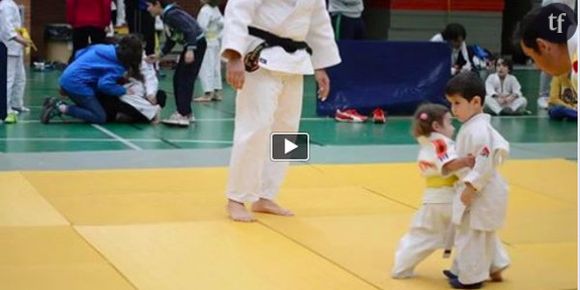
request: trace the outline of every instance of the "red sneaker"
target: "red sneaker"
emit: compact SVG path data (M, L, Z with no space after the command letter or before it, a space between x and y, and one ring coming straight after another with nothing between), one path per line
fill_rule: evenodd
M360 114L354 109L349 109L342 111L337 109L335 116L335 120L339 121L340 122L349 122L360 123L364 122L369 118L365 116Z
M382 124L386 122L386 116L384 112L381 108L376 108L373 112L373 122L378 124Z

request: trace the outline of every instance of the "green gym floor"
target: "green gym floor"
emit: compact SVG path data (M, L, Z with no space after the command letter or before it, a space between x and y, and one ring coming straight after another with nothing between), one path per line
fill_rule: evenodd
M163 125L135 124L109 124L102 126L83 124L71 119L64 123L58 120L49 125L40 124L38 118L44 96L57 95L59 71L29 72L25 103L33 111L21 115L17 125L0 125L0 152L8 153L124 150L181 149L218 148L230 147L233 133L234 103L233 91L226 86L224 101L218 103L194 104L194 111L198 121L187 129L167 127ZM411 121L408 117L391 116L386 125L367 124L350 124L338 123L331 119L318 117L315 112L315 99L312 79L307 77L306 81L302 120L300 130L309 132L314 147L361 145L395 145L416 144L409 133ZM544 111L538 113L536 106L539 73L534 70L522 70L515 73L522 84L524 94L528 97L529 108L533 111L533 115L521 117L495 117L493 123L511 143L532 145L577 142L577 123L550 121ZM169 92L168 105L162 115L167 117L174 109L171 81L172 76L170 70L161 81L161 87Z
M438 251L417 267L415 279L393 280L390 275L396 247L421 202L424 184L415 164L418 147L409 134L411 122L409 117L391 116L385 124L347 124L316 116L312 77L307 79L301 129L311 134L311 161L292 165L278 198L279 202L294 211L296 216L290 218L257 214L258 222L247 224L232 222L226 217L224 192L233 131L234 93L227 88L223 102L194 105L197 122L187 129L145 124L122 124L90 125L71 120L43 125L38 120L42 102L46 95L56 95L59 72L29 72L25 103L33 111L21 115L18 124L0 124L0 290L127 289L172 290L176 289L233 290L284 289L339 290L380 289L431 290L450 289L441 272L452 263ZM498 233L512 260L502 283L486 283L486 289L505 290L554 290L577 289L577 216L578 212L577 123L550 121L544 112L536 109L539 73L534 70L518 70L517 74L533 115L517 117L495 117L491 120L511 144L511 158L501 170L509 185L509 203L506 224ZM170 73L160 85L169 92L168 106L162 114L166 117L174 111Z

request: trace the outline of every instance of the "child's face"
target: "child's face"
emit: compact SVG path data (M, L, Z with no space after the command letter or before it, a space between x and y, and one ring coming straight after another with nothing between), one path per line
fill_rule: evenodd
M463 39L464 38L460 37L459 38L451 40L449 42L453 49L457 49L456 50L460 48L463 41Z
M452 111L459 121L463 123L470 119L474 115L482 112L481 98L475 97L470 101L468 101L460 95L447 95L447 100L451 103L452 107Z
M147 11L154 17L158 16L162 14L163 10L160 3L158 2L153 3L149 2L147 2Z
M446 113L443 118L441 125L438 121L433 124L433 129L437 132L446 136L449 138L452 138L454 134L455 129L453 125L452 124L452 117L450 113Z
M508 66L503 63L499 62L498 62L496 66L496 70L497 74L501 77L505 77L509 72L509 70Z

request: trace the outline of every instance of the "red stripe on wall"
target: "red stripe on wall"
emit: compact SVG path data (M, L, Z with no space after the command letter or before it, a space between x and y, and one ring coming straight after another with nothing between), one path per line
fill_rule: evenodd
M390 8L394 10L440 10L445 11L449 10L456 11L494 11L496 12L503 11L504 7L504 0L487 0L485 1L477 0L404 0L390 0ZM382 0L381 2L387 2L386 0Z

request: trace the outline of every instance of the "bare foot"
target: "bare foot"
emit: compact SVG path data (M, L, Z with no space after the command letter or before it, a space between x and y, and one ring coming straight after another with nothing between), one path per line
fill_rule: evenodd
M227 209L228 215L232 220L242 222L251 222L255 221L255 219L251 213L246 209L244 204L232 200L228 200Z
M490 280L493 282L501 282L503 281L502 272L508 267L505 267L490 273Z
M294 214L289 210L281 207L273 201L272 200L264 199L263 199L262 198L252 204L252 211L257 212L277 215L284 216L293 216Z

